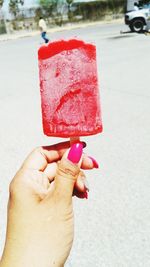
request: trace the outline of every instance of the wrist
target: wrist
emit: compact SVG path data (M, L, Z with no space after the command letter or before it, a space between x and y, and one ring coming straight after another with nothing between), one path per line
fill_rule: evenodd
M6 247L4 250L0 263L0 267L34 267L32 266L41 267L64 267L64 264L61 264L59 260L60 259L55 260L51 260L51 256L49 255L48 257L43 255L43 251L40 256L38 252L38 256L34 254L33 249L32 251L28 251L28 249L23 249L23 251L19 250L15 250L17 249L12 245L11 249Z
M38 260L38 265L32 265L34 264L31 258L30 258L28 262L27 259L24 261L18 261L18 259L12 259L14 260L10 259L9 255L8 258L6 255L6 258L3 258L3 256L0 262L0 267L13 267L11 266L18 267L32 267L34 266L39 267L43 266L41 267L64 267L64 263L62 266L61 264L55 265L55 263L50 264L48 265L44 265L42 260L41 264Z

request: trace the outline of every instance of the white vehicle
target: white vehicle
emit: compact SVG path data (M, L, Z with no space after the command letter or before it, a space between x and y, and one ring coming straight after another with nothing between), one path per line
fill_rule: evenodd
M133 32L143 32L144 30L148 30L150 27L150 8L143 8L136 11L130 11L125 14L125 24L129 26L130 30Z

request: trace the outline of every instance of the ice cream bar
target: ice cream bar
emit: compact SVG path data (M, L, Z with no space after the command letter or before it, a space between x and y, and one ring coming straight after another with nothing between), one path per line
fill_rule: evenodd
M96 59L96 49L95 45L75 39L68 40L61 40L50 43L39 48L38 53L41 100L43 127L44 134L48 136L67 137L87 136L99 133L102 131L101 111L100 107L98 83Z

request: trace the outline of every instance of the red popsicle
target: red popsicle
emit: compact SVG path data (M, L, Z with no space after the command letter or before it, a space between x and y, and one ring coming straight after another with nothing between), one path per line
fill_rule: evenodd
M69 40L62 40L49 43L46 47L45 45L40 48L38 52L41 100L43 127L44 134L48 136L69 137L86 136L96 134L102 131L101 111L100 107L98 83L96 59L96 47L92 44L86 43L80 40L74 39Z

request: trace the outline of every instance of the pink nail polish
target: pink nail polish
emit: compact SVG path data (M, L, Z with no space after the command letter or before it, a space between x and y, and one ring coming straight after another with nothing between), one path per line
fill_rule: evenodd
M81 143L77 143L72 145L68 154L68 160L69 160L74 163L78 163L79 162L82 155L83 148L83 144Z
M86 192L88 191L84 192L84 198L88 199L88 192Z
M97 162L93 157L89 156L89 157L92 161L95 168L99 168L99 164Z

